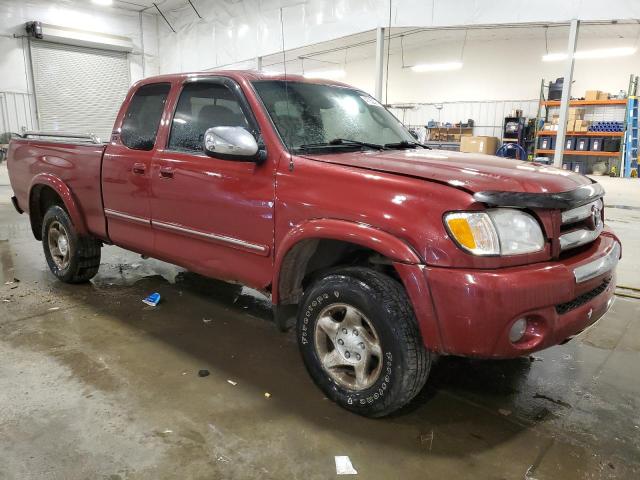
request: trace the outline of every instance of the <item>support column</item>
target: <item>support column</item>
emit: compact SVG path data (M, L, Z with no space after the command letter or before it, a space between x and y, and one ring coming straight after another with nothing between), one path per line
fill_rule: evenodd
M385 29L379 26L376 31L376 52L375 75L375 98L382 103L383 100L383 88L384 66L384 33Z
M256 57L256 70L259 72L261 72L263 67L263 57L259 56L260 57Z
M568 57L566 62L564 80L560 107L558 131L556 138L556 143L553 163L555 167L562 168L563 154L565 143L567 120L573 75L579 28L580 22L576 19L572 19L570 26L570 31L567 52Z

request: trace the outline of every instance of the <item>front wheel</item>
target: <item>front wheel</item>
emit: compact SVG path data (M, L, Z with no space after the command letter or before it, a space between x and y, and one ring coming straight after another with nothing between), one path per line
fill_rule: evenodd
M412 307L401 285L390 277L366 268L350 267L332 272L316 281L307 291L299 313L297 327L298 341L305 365L313 379L328 397L346 409L365 416L378 417L387 415L407 404L419 392L426 382L431 362L430 354L424 347Z
M46 260L51 271L57 278L66 283L79 283L88 281L96 274L99 268L101 255L101 247L100 242L92 238L78 236L67 212L60 206L54 205L44 214L42 230L42 241Z

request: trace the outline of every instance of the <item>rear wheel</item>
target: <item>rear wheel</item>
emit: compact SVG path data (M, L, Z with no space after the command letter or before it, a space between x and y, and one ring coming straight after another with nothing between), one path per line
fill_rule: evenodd
M390 277L366 268L353 267L334 271L319 279L307 291L298 316L298 341L306 367L315 382L327 396L343 407L362 415L376 417L387 415L407 404L421 389L426 381L430 366L430 354L424 347L413 311L402 286Z
M100 264L101 246L100 242L90 237L79 237L67 212L60 206L54 205L46 212L43 221L42 240L46 260L51 271L61 281L69 283L79 283L88 281L97 273Z

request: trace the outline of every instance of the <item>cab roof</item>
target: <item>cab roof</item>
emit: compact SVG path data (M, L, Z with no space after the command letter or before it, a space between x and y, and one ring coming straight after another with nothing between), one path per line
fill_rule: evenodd
M268 80L301 82L315 84L331 85L345 87L350 87L350 85L332 80L319 78L308 78L302 75L296 75L280 73L267 73L254 70L218 70L214 71L192 72L159 75L145 78L138 83L145 84L163 82L178 82L191 79L218 77L228 77L236 80L257 81L264 81Z

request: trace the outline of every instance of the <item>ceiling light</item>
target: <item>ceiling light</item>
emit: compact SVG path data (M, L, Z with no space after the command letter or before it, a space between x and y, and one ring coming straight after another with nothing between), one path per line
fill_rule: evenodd
M113 0L91 0L93 4L104 6L110 6L113 4Z
M585 59L608 58L634 55L637 51L637 47L619 47L617 48L612 48L577 51L574 55L574 59ZM568 54L564 53L550 53L552 54L547 54L542 57L542 61L560 61L568 58Z
M312 71L304 73L305 78L317 78L332 79L343 78L346 74L345 70L341 69L337 69L333 70Z
M565 60L569 56L565 53L553 53L549 54L543 55L542 60L546 62L550 62L557 61Z
M443 71L458 70L462 68L463 64L462 62L447 62L445 63L419 64L412 66L411 69L415 72L430 72Z

